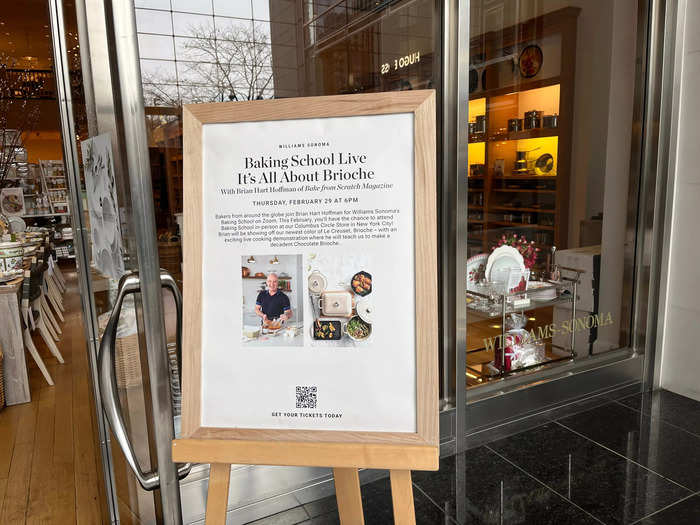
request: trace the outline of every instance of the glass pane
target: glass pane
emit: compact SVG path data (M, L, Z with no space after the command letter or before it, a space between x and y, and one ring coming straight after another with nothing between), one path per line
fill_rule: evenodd
M198 37L196 38L211 37L214 29L214 17L187 13L172 12L173 34L179 36ZM139 26L139 32L143 31Z
M637 2L585 2L569 8L556 1L528 0L508 2L471 1L469 94L468 195L467 237L468 261L467 386L477 386L499 377L557 361L586 358L627 345L627 329L621 325L623 305L630 300L631 286L623 277L627 209L636 204L628 199L630 151L635 80Z
M172 37L162 35L140 34L138 38L139 46L139 54L141 58L148 59L158 59L171 60L175 58L174 53Z
M139 33L150 33L168 35L172 34L173 27L171 13L164 11L159 11L147 9L136 9L136 23Z
M213 0L214 10L214 15L235 17L247 19L252 19L252 8L250 0L241 0L233 2L229 0Z
M212 0L171 0L172 8L173 11L182 11L192 13L209 14L213 14L212 5Z

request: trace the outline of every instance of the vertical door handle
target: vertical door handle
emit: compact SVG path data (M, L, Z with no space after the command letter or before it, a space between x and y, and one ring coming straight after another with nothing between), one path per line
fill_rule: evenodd
M98 381L103 403L103 409L114 436L135 476L143 488L150 491L157 489L160 484L160 478L157 471L144 472L139 463L131 444L123 417L119 399L114 365L115 361L115 347L118 322L124 298L128 295L140 291L140 279L137 273L128 273L120 279L117 298L100 343L98 358ZM191 468L191 463L178 465L178 476L181 480L188 474ZM178 343L180 337L181 319L178 318ZM173 291L173 295L179 296L179 291Z

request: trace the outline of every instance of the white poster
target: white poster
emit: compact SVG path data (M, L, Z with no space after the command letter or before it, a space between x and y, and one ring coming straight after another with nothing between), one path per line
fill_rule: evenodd
M117 280L125 273L122 255L121 235L116 192L114 169L112 158L111 142L109 134L103 134L82 141L81 148L83 159L85 183L90 221L90 232L92 244L92 264L97 270L113 279Z
M413 113L383 115L203 125L202 390L202 423L204 427L416 432L416 401L414 231L414 132Z

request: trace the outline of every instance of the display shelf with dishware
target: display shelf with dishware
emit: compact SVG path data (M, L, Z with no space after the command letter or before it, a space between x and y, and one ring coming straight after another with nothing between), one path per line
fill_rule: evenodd
M42 175L44 191L47 197L51 213L66 215L70 213L68 199L69 199L68 186L63 161L59 160L39 160Z
M490 254L478 254L467 261L466 301L471 332L477 334L472 344L467 346L466 353L468 383L473 385L558 362L570 360L576 357L576 330L566 330L566 338L553 339L551 324L554 309L558 307L569 314L566 326L575 327L579 295L577 289L586 270L558 266L551 262L547 271L540 274L537 280L533 279L535 275L529 267L534 260L526 261L516 246L501 245ZM534 326L532 322L540 317L540 325ZM537 317L527 313L537 311Z
M501 31L483 34L470 40L468 164L468 212L479 207L485 219L482 251L490 250L500 235L535 229L545 231L549 235L537 237L542 246L567 245L569 188L572 142L572 122L577 18L581 9L563 8L506 28ZM504 212L513 213L512 219L504 220ZM467 221L475 219L469 214Z

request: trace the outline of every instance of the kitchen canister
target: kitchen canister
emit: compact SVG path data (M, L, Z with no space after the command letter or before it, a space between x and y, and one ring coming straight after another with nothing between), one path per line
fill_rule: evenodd
M511 132L515 132L522 131L523 127L523 119L515 118L508 120L508 131Z
M543 116L542 121L542 127L545 128L550 128L550 129L559 127L558 126L558 117L557 113L552 115L547 115Z
M541 127L541 120L543 115L542 111L532 110L524 113L524 129L535 129Z
M23 258L24 250L21 242L0 242L0 271L4 272L8 272L22 269L23 265Z

